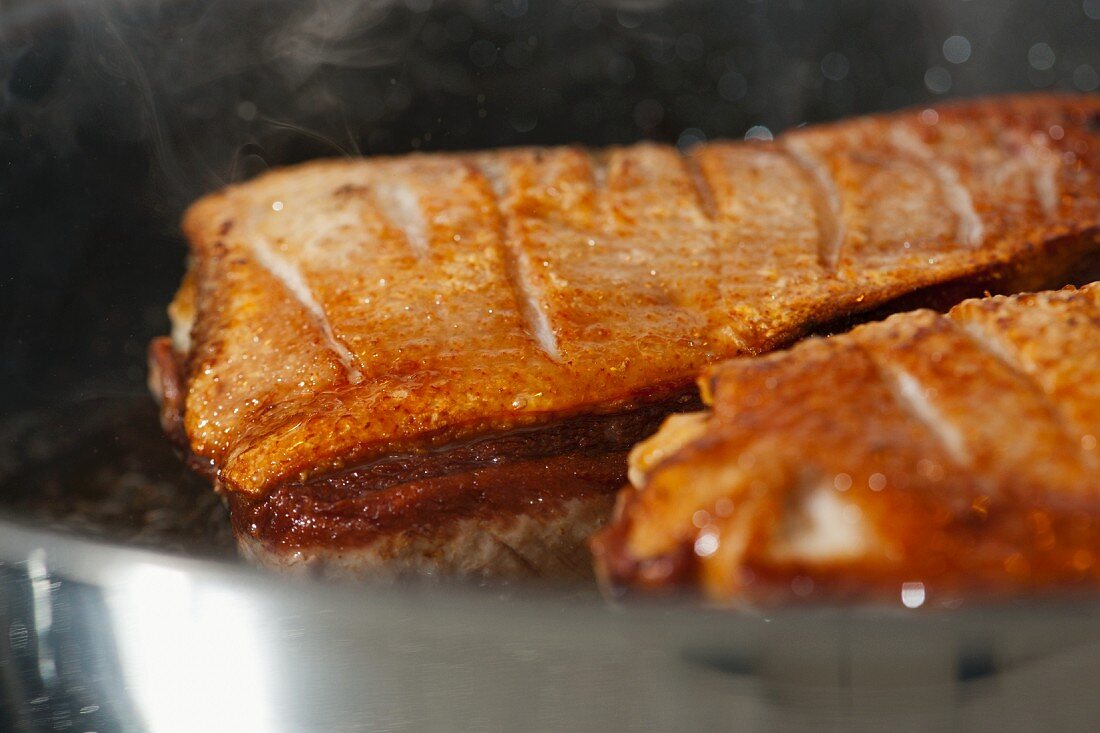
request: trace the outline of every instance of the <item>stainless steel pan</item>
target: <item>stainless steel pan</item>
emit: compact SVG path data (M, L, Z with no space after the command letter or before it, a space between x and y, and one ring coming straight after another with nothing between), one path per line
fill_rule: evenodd
M1100 621L1091 598L915 611L902 607L786 609L774 614L711 611L686 601L614 607L588 589L421 584L351 588L293 582L261 574L235 562L220 505L182 466L158 434L144 389L143 344L167 328L162 310L182 272L184 248L175 228L181 208L197 194L271 166L326 155L576 141L598 145L647 137L685 142L976 93L1043 88L1094 90L1100 66L1100 4L1094 1L1038 2L623 2L298 2L8 1L0 6L0 414L0 730L313 731L371 730L774 729L796 726L906 730L1078 728L1100 717Z

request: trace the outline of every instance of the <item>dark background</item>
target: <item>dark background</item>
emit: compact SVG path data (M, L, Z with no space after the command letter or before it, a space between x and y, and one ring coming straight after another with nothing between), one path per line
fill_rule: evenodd
M685 143L713 137L739 137L758 124L774 131L799 123L983 93L1039 89L1096 90L1100 68L1100 0L1013 2L1002 0L873 1L581 2L398 0L394 2L289 1L130 2L8 2L0 5L0 409L7 412L60 401L141 391L146 340L167 330L164 309L181 275L186 251L176 228L183 206L202 193L273 166L321 156L571 142L606 144L648 138Z

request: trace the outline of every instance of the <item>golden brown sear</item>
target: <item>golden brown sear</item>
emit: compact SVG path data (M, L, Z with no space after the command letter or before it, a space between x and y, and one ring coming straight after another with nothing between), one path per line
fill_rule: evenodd
M583 531L564 516L577 468L602 455L614 475L578 482L601 508L624 478L626 448L652 431L662 415L692 406L691 384L703 366L732 356L763 353L853 315L931 303L952 303L986 289L998 292L1062 283L1096 263L1100 222L1100 97L1040 95L992 99L800 129L768 142L706 144L686 153L652 143L593 152L573 147L317 162L277 171L206 197L191 207L183 222L192 252L190 273L171 309L174 335L154 348L153 388L162 397L164 422L232 500L238 533L251 554L273 552L290 563L321 568L340 546L342 567L375 569L386 562L469 572L542 572L544 555L577 556L579 537L604 519L595 508ZM380 492L423 497L415 482L479 469L449 455L490 454L494 487L507 486L510 463L525 463L517 493L530 491L532 462L576 454L576 461L545 468L556 497L502 511L493 520L476 511L477 483L467 483L472 502L420 506L415 527L372 529L388 549L376 554L353 495ZM458 559L441 526L458 522L483 538L485 562ZM328 490L334 476L347 478L348 502Z
M908 605L951 602L965 595L1000 594L1098 584L1100 574L1100 283L1082 289L964 301L945 316L928 310L901 314L829 339L812 338L787 351L756 359L737 359L713 367L700 379L708 412L675 417L631 454L632 486L621 494L614 522L593 540L600 577L611 588L692 589L720 602L768 602L804 598L899 598Z

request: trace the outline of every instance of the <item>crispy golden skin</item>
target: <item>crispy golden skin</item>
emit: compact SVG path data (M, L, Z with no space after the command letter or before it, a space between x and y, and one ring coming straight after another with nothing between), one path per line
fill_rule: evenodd
M907 312L830 339L816 338L760 359L736 359L711 368L700 381L710 412L674 418L632 454L632 487L622 493L613 523L593 540L598 573L609 587L649 589L691 588L721 602L769 602L791 598L898 597L909 605L950 602L965 595L1007 593L1079 585L1097 586L1100 568L1100 283L1082 289L965 301L944 316L930 311Z
M906 296L956 284L1000 291L1055 281L1097 251L1100 219L1100 97L1043 95L994 99L800 129L769 143L712 143L681 156L674 148L648 144L591 153L577 147L383 159L324 161L278 170L204 198L189 209L183 226L192 246L192 272L173 311L175 344L183 363L182 426L193 455L210 465L226 490L259 495L277 486L400 452L423 451L477 436L586 413L618 411L683 390L705 365L734 355L763 353L825 324Z

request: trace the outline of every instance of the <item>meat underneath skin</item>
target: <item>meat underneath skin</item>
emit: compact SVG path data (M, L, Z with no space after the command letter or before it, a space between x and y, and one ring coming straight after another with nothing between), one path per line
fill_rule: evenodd
M389 458L374 464L279 487L258 498L232 492L229 506L236 536L245 555L267 565L332 577L394 577L409 573L482 575L504 577L590 578L591 566L584 542L609 516L615 492L624 482L628 448L655 430L665 414L699 405L695 395L684 395L615 415L580 417L427 454Z
M409 575L477 576L501 578L552 578L563 580L591 578L592 568L585 542L609 517L616 487L622 484L625 453L592 457L568 456L496 466L413 482L380 492L357 492L338 498L319 492L278 490L258 503L236 493L229 500L239 548L246 557L262 565L298 574L339 579L393 578Z
M788 351L753 360L738 359L714 367L700 381L711 411L673 421L633 452L631 487L622 493L614 522L592 540L599 574L609 588L645 590L693 589L716 601L739 603L815 598L898 597L904 587L930 605L969 595L1004 594L1064 587L1096 587L1100 578L1100 283L1082 289L965 301L943 316L926 310L902 314L830 339L810 339Z
M699 407L697 395L686 393L616 414L580 416L552 424L446 447L428 453L391 456L360 466L278 487L258 498L237 492L225 492L241 555L258 564L290 573L338 579L395 578L407 575L473 575L503 578L550 577L565 580L590 578L592 570L585 540L609 517L616 490L624 483L628 448L654 431L665 414ZM168 338L155 340L150 350L150 386L160 400L163 430L186 450L181 431L181 367ZM219 484L211 465L189 454L190 466Z
M174 426L195 466L211 474L237 507L294 506L303 529L316 519L311 489L357 466L383 465L394 456L432 456L514 431L552 430L578 417L627 413L683 394L703 366L732 355L765 353L820 327L904 303L953 302L965 295L1059 285L1095 264L1100 246L1100 143L1095 129L1100 99L1043 95L1002 98L796 130L773 144L711 143L683 157L672 148L647 144L598 152L561 148L313 163L268 174L203 199L189 210L184 225L192 247L192 269L171 310L179 386ZM325 536L264 535L279 522L236 522L244 545L275 553L324 555ZM455 546L426 524L423 544L403 544L441 561ZM617 480L600 483L611 494L626 472L619 448L604 448ZM351 531L341 551L346 559L366 537ZM371 492L375 484L351 482L351 494ZM515 521L507 512L478 526ZM164 341L150 356L163 362ZM564 487L550 470L546 484Z

